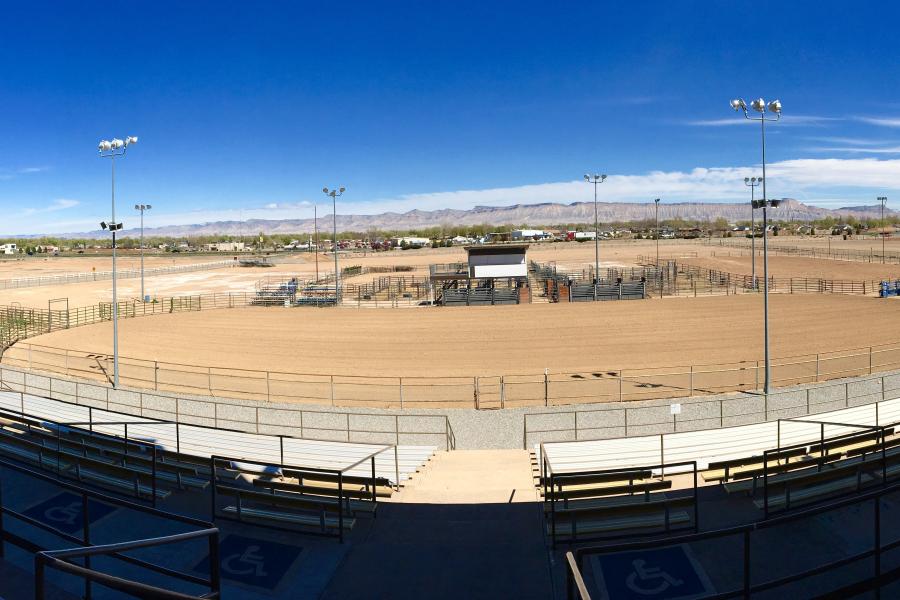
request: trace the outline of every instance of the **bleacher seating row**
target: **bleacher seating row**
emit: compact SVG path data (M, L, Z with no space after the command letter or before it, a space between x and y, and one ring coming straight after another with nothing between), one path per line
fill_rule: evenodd
M337 468L352 464L377 450L376 465L377 475L390 481L392 485L400 485L433 455L435 446L398 445L394 453L394 446L315 440L240 432L226 429L181 424L176 428L174 423L122 414L25 394L25 414L61 423L87 423L91 418L93 431L119 437L124 436L125 426L117 424L103 424L128 421L128 438L154 444L162 450L200 457L208 460L212 455L229 456L242 459L267 461L273 464L280 464L283 450L283 462L313 468ZM17 412L21 410L21 395L16 392L0 392L0 407ZM347 475L367 475L366 467L362 465L351 470Z
M702 471L711 463L761 454L768 449L819 440L823 433L821 425L794 420L782 420L741 426L654 435L572 442L545 442L542 449L551 461L555 472L559 473L618 468L639 467L643 465L695 461ZM878 424L900 422L900 398L874 403L815 415L816 421L874 426ZM824 437L829 438L852 432L854 428L838 425L824 425ZM535 444L535 451L540 457L541 445Z
M260 435L155 421L18 393L0 392L0 455L65 477L154 504L176 493L211 492L211 518L231 518L258 523L296 524L301 530L343 537L344 530L352 527L359 513L374 516L378 498L390 497L394 489L424 465L434 452L434 447L358 444Z
M811 418L667 435L580 442L545 443L536 447L534 463L544 500L547 528L554 544L560 539L579 541L595 536L633 536L644 532L654 535L667 534L682 528L699 528L700 509L698 503L698 476L707 484L720 484L727 494L747 494L765 516L887 483L900 474L900 398L879 403L824 413Z

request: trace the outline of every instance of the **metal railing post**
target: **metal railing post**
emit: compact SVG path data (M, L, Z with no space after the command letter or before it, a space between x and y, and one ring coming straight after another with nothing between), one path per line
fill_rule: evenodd
M549 393L548 386L549 388L548 370L549 369L545 368L544 373L544 393L545 407L549 405Z

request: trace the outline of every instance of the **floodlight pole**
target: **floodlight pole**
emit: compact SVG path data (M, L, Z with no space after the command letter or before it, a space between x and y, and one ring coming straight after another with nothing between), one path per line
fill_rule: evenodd
M317 284L319 280L318 254L319 240L317 225L317 205L314 205L314 224L315 246L314 252L315 256L316 282Z
M150 209L151 205L140 204L135 206L136 209L140 211L140 257L141 279L141 302L144 302L146 297L145 294L144 269L144 211Z
M116 232L119 226L116 221L115 214L115 157L124 156L130 143L137 143L137 137L128 136L125 141L115 139L111 142L102 141L99 146L99 156L110 158L111 162L111 222L109 226L112 234L112 293L113 341L113 388L119 388L118 328L117 283L117 253Z
M885 251L885 240L887 233L886 228L886 224L884 214L887 197L883 196L878 198L881 204L881 225L882 249L882 263L884 264L886 260Z
M662 279L660 275L659 241L660 239L659 216L659 205L660 199L656 198L654 201L655 205L656 236L656 276L659 281L659 286L660 298L662 298L663 290L663 286Z
M764 351L765 367L764 392L767 396L770 391L771 375L769 332L768 283L767 230L767 206L777 206L778 202L773 202L767 198L766 185L765 121L777 121L781 118L782 110L780 101L776 100L766 104L763 98L751 102L751 107L759 113L759 117L750 117L746 103L741 99L731 100L731 105L734 110L743 110L746 119L760 122L761 128L762 185L762 198L757 204L763 208L763 247L764 261L763 265L764 285ZM766 119L766 110L776 114L774 119Z
M751 190L751 253L752 257L751 276L751 284L753 290L758 290L758 285L755 270L755 213L753 207L755 200L755 189L762 182L762 178L745 178L745 183Z
M113 366L114 374L113 388L119 388L119 382L118 339L118 333L117 286L117 255L116 232L115 225L116 221L115 212L115 153L110 153L111 165L111 217L113 229L112 230L112 300L113 304L112 308L113 324L113 356L114 362Z
M340 277L338 262L337 228L336 225L336 198L341 196L345 190L344 186L330 191L327 187L322 189L324 193L332 198L333 206L333 245L335 277L335 304L339 305L341 300Z
M598 175L585 175L583 178L594 186L594 210L595 254L595 266L593 282L593 300L597 302L597 287L599 283L599 226L598 215L597 192L597 186L605 181L607 175Z

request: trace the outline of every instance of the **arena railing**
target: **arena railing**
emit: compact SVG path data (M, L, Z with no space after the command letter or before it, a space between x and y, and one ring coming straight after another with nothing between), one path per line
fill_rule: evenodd
M685 293L696 295L704 293L734 294L762 290L762 276L757 276L756 288L754 288L752 275L734 273L679 263L677 259L666 259L665 264L659 272L663 277L662 295L681 295ZM853 295L878 295L882 280L840 280L816 278L770 276L768 280L770 292L791 294L810 293L819 293ZM635 260L640 264L651 266L655 265L656 257L639 255ZM659 285L650 282L647 287L652 291L659 289ZM649 270L648 277L652 278L656 275Z
M242 369L148 360L119 356L120 382L131 389L265 402L303 403L346 408L359 407L388 409L429 408L471 408L482 409L572 405L586 403L682 398L731 392L759 390L764 372L764 361L664 366L637 369L601 368L590 371L572 371L475 376L425 377L337 375ZM900 346L883 345L772 359L772 383L776 388L893 371L900 368ZM44 374L58 373L63 376L109 385L113 357L101 353L83 352L20 341L3 353L3 365Z
M848 261L877 263L900 264L900 252L893 252L887 251L883 253L878 249L872 248L868 251L851 249L833 249L805 248L797 246L789 246L782 244L773 244L770 238L768 245L768 253L785 255ZM720 239L715 241L705 239L704 244L713 246L728 247L751 251L751 245L750 241ZM763 248L757 247L757 254L761 256Z
M112 271L101 271L103 272L79 273L72 273L24 278L8 279L0 280L0 289L13 289L17 288L69 284L108 280L112 280ZM190 272L210 270L236 266L235 260L214 261L185 265L177 265L162 267L148 268L143 271L144 276L152 276L162 274ZM119 269L117 273L117 280L141 277L142 273L141 269Z
M717 592L695 597L706 599L748 598L826 573L833 573L838 569L855 565L867 559L872 559L872 574L847 585L833 586L826 595L816 597L843 598L853 597L868 591L879 591L885 586L900 579L900 566L884 571L881 556L900 547L900 539L885 541L882 531L882 500L889 496L900 493L900 482L823 505L753 523L710 531L651 540L580 548L566 553L566 587L568 600L590 600L590 595L583 576L586 557L607 555L644 550L652 550L679 545L697 544L701 542L737 539L741 546L741 585L723 592ZM847 508L862 506L872 503L872 520L871 529L874 533L870 548L853 552L846 550L840 558L819 563L812 567L756 583L753 582L751 567L753 561L752 542L754 537L768 531ZM775 560L782 560L782 553L775 553ZM728 555L720 546L719 555Z
M16 510L4 504L0 492L0 559L4 556L3 543L9 543L35 555L35 598L43 598L45 593L45 567L55 568L84 578L84 597L91 598L92 582L141 597L168 599L219 598L220 584L218 553L219 547L219 531L213 524L197 519L153 508L85 488L27 468L0 458L0 469L13 471L32 479L48 482L79 497L81 501L82 535L68 533ZM137 540L99 546L91 544L91 520L89 516L89 500L111 505L198 528L192 531L153 539ZM210 573L208 578L186 573L125 554L128 550L181 542L203 538L207 538L210 558ZM99 572L91 568L91 556L106 556L148 571L184 582L209 588L210 592L201 596L181 595L154 595L173 593L163 589ZM4 526L3 517L8 517L26 526L30 526L70 543L76 543L79 547L63 550L48 550L21 534L14 533ZM71 561L80 557L85 565L79 566Z
M785 390L759 395L757 404L762 403L762 410L741 410L750 403L747 397L737 397L692 401L690 405L691 412L701 416L693 418L672 414L668 406L631 408L627 406L614 406L581 410L525 413L523 420L523 449L529 449L534 443L594 440L617 437L627 437L643 431L657 431L661 428L669 428L669 433L721 427L766 421L790 411L802 412L794 417L805 416L832 409L841 404L848 409L854 400L868 400L880 396L879 400L871 403L874 407L876 422L879 417L880 403L900 398L900 383L888 383L888 379L898 379L890 376L880 376L863 380L878 383L878 391L864 390L857 394L850 389L865 388L858 382L835 383L797 390ZM668 433L657 433L660 439L660 463L665 462L665 440ZM646 414L655 414L655 419L648 418ZM658 417L661 413L667 414L663 420ZM781 402L793 400L788 406Z

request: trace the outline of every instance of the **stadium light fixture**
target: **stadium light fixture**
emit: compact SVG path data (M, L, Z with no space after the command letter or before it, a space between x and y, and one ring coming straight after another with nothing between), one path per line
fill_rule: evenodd
M597 287L599 283L599 227L598 216L597 193L597 186L607 179L607 174L593 174L595 175L584 174L584 180L589 183L592 183L594 187L594 203L595 247L595 266L593 282L593 299L595 302L598 298Z
M140 212L140 257L141 279L141 301L146 302L148 297L145 295L144 272L144 212L151 209L153 205L147 204L136 204L134 208Z
M743 112L746 119L760 122L761 132L762 178L762 201L762 205L764 222L763 233L764 305L764 333L765 373L764 392L767 396L770 392L771 372L769 349L768 320L768 274L766 208L778 206L778 201L768 201L766 186L765 123L779 121L782 114L782 105L779 99L767 102L761 97L751 102L751 108L759 114L759 116L751 116L744 100L739 98L731 100L730 104L733 110ZM774 113L774 118L766 116Z
M101 227L105 230L109 230L112 234L112 297L113 335L113 388L119 388L118 329L117 280L117 258L116 232L122 229L122 222L117 223L115 216L115 159L125 155L129 145L136 144L139 139L135 136L126 136L125 141L117 138L100 141L98 145L99 157L104 158L109 158L111 162L111 219L109 223L102 222Z
M333 206L333 245L335 277L335 304L338 305L341 299L340 282L340 275L338 265L338 247L336 221L336 198L342 196L345 190L344 186L336 190L331 190L327 187L323 187L323 193L332 198Z

